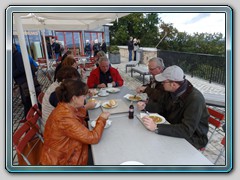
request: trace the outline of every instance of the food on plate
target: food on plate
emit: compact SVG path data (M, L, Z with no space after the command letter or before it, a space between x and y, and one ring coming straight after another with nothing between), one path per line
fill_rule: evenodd
M142 100L141 99L141 97L137 96L129 96L129 100L136 101Z
M88 102L92 102L97 103L97 100L93 98L91 99L89 99Z
M157 116L150 115L149 118L150 116L151 120L152 118L155 123L159 123L162 122L162 118Z
M113 99L109 101L109 105L111 106L115 106L117 104L116 100L113 100Z

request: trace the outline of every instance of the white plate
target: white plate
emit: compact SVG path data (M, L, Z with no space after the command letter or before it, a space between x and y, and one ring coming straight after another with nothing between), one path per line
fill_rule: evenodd
M118 88L108 88L107 91L111 93L116 93L120 91L120 89Z
M120 164L121 165L145 165L143 163L136 161L127 161Z
M107 120L104 128L107 128L111 126L112 121L111 120ZM98 120L92 120L94 121L90 121L92 122L90 123L93 128L96 126L96 121Z
M160 122L155 123L157 124L162 124L166 122L166 119L162 116L156 113L151 113L147 114L145 113L140 113L140 117L141 119L145 116L156 116L162 119L162 121Z
M108 107L107 107L104 105L109 104L109 101L105 101L107 102L103 102L102 105L103 108L110 109L114 108L118 106L118 102L116 100L116 104L114 106Z
M99 96L104 97L109 95L110 94L106 92L105 94L99 93L98 94Z
M134 102L141 101L143 99L139 96L136 96L140 98L140 99L136 100L138 99L131 99L131 97L135 96L131 94L126 94L124 97L129 100L132 101L136 101Z

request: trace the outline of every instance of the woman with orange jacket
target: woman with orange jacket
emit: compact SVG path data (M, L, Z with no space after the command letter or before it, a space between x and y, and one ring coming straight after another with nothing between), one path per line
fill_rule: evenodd
M56 93L59 100L60 101L55 109L53 110L48 119L45 126L44 137L44 142L42 150L41 157L40 161L42 165L87 165L88 159L88 144L95 144L99 142L101 138L106 122L110 114L107 112L102 112L97 121L95 128L91 132L87 127L86 123L84 119L86 115L86 111L83 106L85 98L88 92L88 88L86 84L80 80L73 80L67 79L56 89Z

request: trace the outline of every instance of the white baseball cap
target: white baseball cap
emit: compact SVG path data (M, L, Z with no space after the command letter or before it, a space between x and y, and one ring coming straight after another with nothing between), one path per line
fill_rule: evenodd
M168 67L161 73L155 76L155 78L158 82L162 82L166 80L175 81L183 81L184 79L184 74L183 70L178 66L175 65Z

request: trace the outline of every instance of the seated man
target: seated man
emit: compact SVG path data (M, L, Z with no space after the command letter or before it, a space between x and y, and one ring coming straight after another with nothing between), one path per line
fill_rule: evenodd
M161 108L159 108L157 112L166 118L166 120L171 124L155 124L153 120L147 116L143 118L143 122L147 129L162 135L184 138L196 148L199 149L204 148L208 141L207 135L209 126L208 123L209 114L205 102L205 100L201 92L195 88L193 86L187 79L186 81L183 71L180 67L174 65L169 67L165 69L163 73L155 76L156 81L162 82L165 91L160 98L158 102ZM137 105L140 110L144 109L146 105L144 102L139 102Z
M161 82L157 82L155 78L155 76L163 72L165 65L164 67L163 59L155 57L154 57L149 60L148 65L149 71L153 78L151 80L149 84L141 86L136 88L136 92L139 93L146 93L148 97L148 99L147 108L150 109L150 112L156 112L158 107L158 106L157 102L162 91L164 90Z
M98 64L99 62L99 67L91 71L89 78L88 76L87 84L89 88L106 88L108 83L112 83L112 86L115 87L122 86L123 84L123 80L118 71L118 70L110 66L110 63L107 57L105 56L104 56L100 58Z

